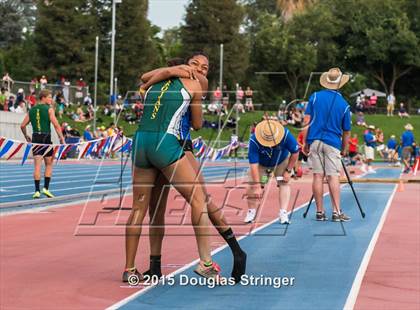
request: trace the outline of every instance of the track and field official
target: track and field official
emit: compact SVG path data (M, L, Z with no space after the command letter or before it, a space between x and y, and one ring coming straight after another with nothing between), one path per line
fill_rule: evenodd
M285 224L289 223L288 214L287 210L290 198L290 187L289 182L292 170L298 157L299 152L299 148L296 140L287 128L284 128L278 121L266 120L261 122L256 126L254 135L250 136L248 157L250 165L249 180L247 193L248 197L248 212L244 221L248 223L255 219L258 202L262 197L262 185L266 184L273 173L276 178L279 189L279 198L280 210L279 215L281 224Z
M310 97L305 113L305 123L309 126L304 130L305 142L304 151L308 153L312 163L313 171L313 179L312 188L317 208L316 219L320 221L324 221L328 220L323 205L323 177L327 177L333 208L332 221L348 221L351 219L340 210L340 184L339 180L341 168L341 155L344 155L350 134L351 124L350 107L338 90L348 82L350 76L342 73L339 68L332 68L328 72L324 72L320 78L320 84L326 89L313 93Z

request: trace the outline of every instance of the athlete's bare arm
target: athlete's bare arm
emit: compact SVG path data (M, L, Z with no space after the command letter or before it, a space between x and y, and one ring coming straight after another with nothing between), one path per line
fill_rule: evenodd
M20 127L23 134L27 142L31 142L31 138L27 135L26 126L28 125L30 121L29 114L27 113L23 121L22 122Z
M183 84L188 91L193 97L190 104L191 114L191 121L192 127L196 130L201 129L203 121L202 112L202 91L200 83L196 80L186 79L181 79Z
M194 78L195 74L193 68L187 65L180 65L178 66L168 67L156 69L152 71L145 73L141 78L143 82L146 82L140 87L145 90L152 85L164 80L168 79L172 77L189 78Z
M56 118L55 113L53 108L49 108L48 112L49 114L50 120L53 125L56 132L59 138L61 144L65 144L65 140L61 130L61 128L57 119Z

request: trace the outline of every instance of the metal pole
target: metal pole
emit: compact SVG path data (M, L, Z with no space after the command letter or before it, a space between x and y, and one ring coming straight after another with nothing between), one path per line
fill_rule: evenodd
M118 78L115 78L114 81L114 92L115 96L114 113L114 124L116 124L117 117L116 112L116 104L118 100L117 86L118 82Z
M116 5L117 1L113 0L112 3L112 20L111 41L111 54L110 75L110 102L112 105L113 90L114 72L114 68L115 48L115 34L116 14Z
M94 92L94 112L93 129L95 132L96 128L96 119L97 101L97 86L98 68L98 60L99 42L99 38L100 37L96 36L95 55L95 72L94 83L95 87Z
M221 113L223 106L223 66L223 60L224 54L223 56L224 49L224 45L222 44L220 44L220 64L219 81L219 85L222 95L221 102L220 100L221 108L219 115L218 127L218 131L220 131L221 125Z
M236 122L235 135L237 135L238 137L239 131L238 133L239 119L239 110L238 108L239 102L236 98L236 93L235 93L236 110ZM236 91L237 92L239 88L239 84L237 82L236 87Z

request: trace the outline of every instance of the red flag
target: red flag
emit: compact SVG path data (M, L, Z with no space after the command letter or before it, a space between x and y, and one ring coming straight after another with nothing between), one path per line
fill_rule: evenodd
M19 153L19 151L22 147L24 144L25 143L20 143L16 148L10 155L7 159L8 160L12 158L18 151Z

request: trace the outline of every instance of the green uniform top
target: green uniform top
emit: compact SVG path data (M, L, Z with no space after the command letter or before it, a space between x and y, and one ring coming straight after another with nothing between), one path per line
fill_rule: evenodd
M33 133L50 133L51 131L50 119L48 111L50 108L50 106L46 104L42 104L38 103L33 107L29 110L29 116L31 124L33 129Z
M175 78L157 83L151 86L146 93L144 102L145 102L143 115L139 124L138 131L160 132L165 132L173 135L179 137L181 131L182 119L187 110L192 98L179 78Z

